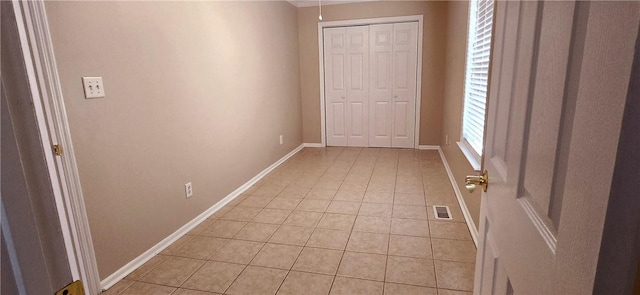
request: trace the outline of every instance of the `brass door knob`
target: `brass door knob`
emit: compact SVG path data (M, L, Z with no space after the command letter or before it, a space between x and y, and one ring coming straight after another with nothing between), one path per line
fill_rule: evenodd
M471 175L466 177L465 180L466 188L469 192L473 193L478 185L482 186L484 192L486 192L488 187L488 172L485 170L482 175Z

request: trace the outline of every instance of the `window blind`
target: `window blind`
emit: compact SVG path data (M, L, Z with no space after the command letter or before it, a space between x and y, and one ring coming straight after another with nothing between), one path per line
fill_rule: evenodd
M493 19L493 0L471 0L470 6L466 68L463 123L463 142L469 146L476 152L478 157L482 156L483 146L485 114L486 99L488 83L491 46L491 38Z

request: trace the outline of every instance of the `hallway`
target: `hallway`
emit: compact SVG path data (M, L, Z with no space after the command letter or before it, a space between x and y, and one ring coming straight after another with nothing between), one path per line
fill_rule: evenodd
M437 151L400 149L346 148L331 147L327 148L305 148L201 224L103 294L441 294L471 294L476 250L442 162ZM451 208L452 220L435 220L432 205L445 205Z

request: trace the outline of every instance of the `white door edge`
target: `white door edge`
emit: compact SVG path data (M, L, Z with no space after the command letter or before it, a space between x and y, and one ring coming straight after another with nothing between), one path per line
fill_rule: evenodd
M13 5L16 12L16 16L29 83L33 97L39 129L47 131L40 134L50 176L71 272L73 280L82 280L86 294L97 294L101 291L98 270L85 207L63 99L60 82L48 25L44 2L38 1L19 2L14 0ZM62 146L63 156L59 157L54 156L52 149L53 143Z
M418 41L417 66L418 66L416 82L415 128L414 149L419 149L420 120L421 98L422 64L423 21L423 15L411 15L409 16L372 18L336 21L318 22L318 37L320 89L321 123L321 146L326 148L326 124L325 117L326 113L324 84L325 86L324 71L324 52L323 47L324 43L323 32L323 28L346 26L366 25L387 23L408 22L418 22Z

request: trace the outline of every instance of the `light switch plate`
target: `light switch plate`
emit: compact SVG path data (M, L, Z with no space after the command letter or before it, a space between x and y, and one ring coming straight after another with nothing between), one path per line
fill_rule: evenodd
M84 88L85 98L89 99L90 98L98 98L105 97L105 93L104 88L102 77L83 77L82 79Z

